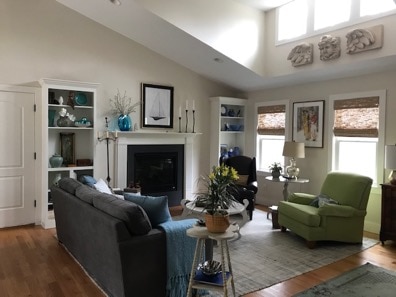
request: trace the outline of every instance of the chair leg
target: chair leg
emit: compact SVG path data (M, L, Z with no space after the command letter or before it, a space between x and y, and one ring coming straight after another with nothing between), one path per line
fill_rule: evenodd
M308 241L306 242L309 249L314 249L316 246L316 241L310 241L306 240Z
M251 221L253 217L253 210L249 210L249 217Z

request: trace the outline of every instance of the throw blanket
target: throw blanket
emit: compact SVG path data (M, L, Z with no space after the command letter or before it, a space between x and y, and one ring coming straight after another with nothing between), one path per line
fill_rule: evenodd
M192 266L196 243L196 239L191 237L187 236L186 231L196 223L197 219L184 219L186 220L174 221L169 221L158 225L166 232L167 252L167 297L185 297L187 292L190 274Z

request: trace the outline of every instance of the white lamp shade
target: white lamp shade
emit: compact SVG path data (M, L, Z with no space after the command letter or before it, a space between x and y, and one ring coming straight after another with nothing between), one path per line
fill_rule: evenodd
M396 169L396 145L386 145L385 148L385 168L388 169Z
M305 144L302 142L290 142L286 141L284 144L283 152L283 156L295 158L305 158Z

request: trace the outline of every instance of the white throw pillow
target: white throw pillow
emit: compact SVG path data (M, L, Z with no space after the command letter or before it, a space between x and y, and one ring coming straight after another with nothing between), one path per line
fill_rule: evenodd
M98 179L100 180L97 180L96 184L94 184L95 189L103 193L112 194L111 190L110 189L106 183L103 179Z

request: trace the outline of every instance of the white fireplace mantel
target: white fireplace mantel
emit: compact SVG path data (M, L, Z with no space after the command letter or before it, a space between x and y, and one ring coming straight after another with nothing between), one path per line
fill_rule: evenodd
M159 145L180 144L184 144L184 189L183 198L187 198L191 197L193 189L193 149L194 151L193 141L194 137L203 134L201 133L188 133L149 131L151 132L118 132L118 137L116 146L115 159L116 168L115 169L115 175L116 187L123 189L127 186L127 145Z

